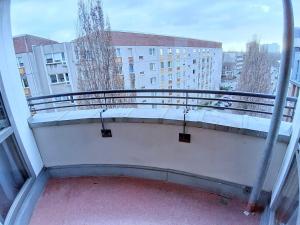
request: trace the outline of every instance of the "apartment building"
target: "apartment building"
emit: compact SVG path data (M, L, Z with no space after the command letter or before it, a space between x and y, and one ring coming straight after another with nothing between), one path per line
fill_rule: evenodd
M223 53L222 70L222 77L228 79L233 79L239 75L241 73L244 61L244 57L245 53L241 52L225 52Z
M39 83L37 79L39 78L40 74L38 70L36 62L36 58L33 52L33 46L40 46L52 44L56 44L58 42L44 38L25 34L27 35L20 35L13 38L14 47L17 60L17 65L19 69L20 76L24 90L26 96L34 96L44 94L44 90L39 87Z
M280 54L280 45L277 43L266 43L268 44L263 44L262 43L261 48L265 50L270 54Z
M31 35L22 35L14 38L14 45L20 74L26 96L34 96L55 94L77 90L74 88L76 85L76 74L75 57L72 43L59 43L55 41Z
M38 73L37 75L38 79L37 86L41 91L43 95L64 93L65 92L72 92L77 90L77 78L76 59L74 49L72 43L66 42L68 43L56 43L48 45L34 46L33 49L33 53L35 57L35 61Z
M120 74L124 79L124 89L203 89L218 90L221 80L222 56L222 44L218 42L205 41L193 39L156 35L122 32L112 32L112 42L116 49L116 61L119 68ZM77 78L76 59L73 42L65 43L50 42L32 46L30 52L31 58L30 62L35 69L32 75L32 82L28 82L31 92L31 96L54 94L77 91ZM172 103L172 98L168 98L168 103ZM139 99L139 101L147 102L147 99ZM169 92L168 97L173 95Z
M290 95L293 96L299 96L300 88L300 27L296 28L295 27L294 42L294 59L292 68L292 72L290 82Z
M207 41L185 38L158 35L122 32L112 32L112 41L116 49L117 61L124 77L124 89L203 89L218 90L221 82L222 56L222 44L218 42ZM168 103L172 103L172 97L167 100L161 100L160 104ZM138 100L147 103L147 99L140 99ZM169 96L172 96L172 93L164 93Z

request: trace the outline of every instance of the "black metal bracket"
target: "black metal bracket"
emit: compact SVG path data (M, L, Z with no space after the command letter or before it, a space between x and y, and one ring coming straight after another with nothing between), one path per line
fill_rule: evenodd
M103 116L102 115L106 110L107 109L103 109L100 113L100 117L102 126L101 133L103 138L105 138L112 137L112 133L110 129L105 129Z
M191 141L191 134L187 134L186 131L186 114L188 113L188 109L185 109L184 112L184 119L183 128L183 132L181 133L179 133L179 142L190 143Z

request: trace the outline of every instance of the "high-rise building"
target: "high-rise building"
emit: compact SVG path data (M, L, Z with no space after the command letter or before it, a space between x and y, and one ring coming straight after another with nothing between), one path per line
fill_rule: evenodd
M272 44L263 44L262 43L261 48L267 51L268 53L273 54L279 54L280 52L280 48L279 44L275 43L270 43Z

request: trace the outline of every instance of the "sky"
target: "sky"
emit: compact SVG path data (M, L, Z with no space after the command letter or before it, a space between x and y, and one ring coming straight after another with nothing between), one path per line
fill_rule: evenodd
M224 51L239 51L245 49L245 44L255 36L259 39L261 43L277 43L281 45L282 39L282 0L102 0L104 9L104 14L109 17L112 30L116 30L158 34L185 37L222 42ZM12 30L13 35L28 34L32 34L62 42L73 40L76 36L77 8L77 0L12 0L11 6ZM294 7L295 25L300 26L300 0L292 0Z

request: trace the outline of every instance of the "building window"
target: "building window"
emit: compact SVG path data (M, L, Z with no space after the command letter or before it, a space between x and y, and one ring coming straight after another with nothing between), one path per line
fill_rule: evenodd
M180 49L176 49L176 54L180 54Z
M121 50L122 49L118 48L116 50L116 55L117 57L121 57Z
M23 76L22 79L22 84L24 88L28 88L29 86L27 78Z
M168 48L168 54L172 54L172 49L170 48Z
M133 49L132 48L128 48L128 56L131 57L133 56Z
M150 71L155 71L155 63L150 63Z
M57 83L57 78L56 74L51 74L50 76L50 80L52 84Z
M57 78L58 82L63 83L61 82L65 82L65 79L64 74L57 74Z
M122 74L122 64L117 64L117 72L118 74Z
M129 73L133 73L134 71L134 65L133 64L129 64Z
M139 56L139 60L143 60L144 59L143 56Z
M22 57L17 57L17 64L19 68L24 67L24 63Z
M140 75L144 75L144 71L142 71L141 70Z
M164 67L164 62L161 62L161 69L165 68Z
M163 49L160 49L160 55L162 56L164 53Z
M155 53L155 48L149 48L149 55L153 55L154 57Z
M53 63L53 58L52 54L45 54L46 61L47 65L49 63Z
M57 63L61 63L65 61L65 57L63 52L59 52L61 53L53 53L45 54L46 62L48 64Z
M150 82L152 85L156 83L156 77L152 77L151 79L150 77Z
M68 73L62 73L58 74L53 74L49 75L50 77L50 81L52 84L61 83L69 82L69 77Z
M171 68L172 66L172 62L170 61L168 61L168 68Z
M65 80L68 81L69 81L69 77L68 73L65 73Z
M193 74L195 74L195 70L193 70Z
M130 87L131 89L135 89L135 74L130 74Z
M193 59L193 64L196 64L196 59Z
M172 80L172 74L168 74L169 81L170 80Z

